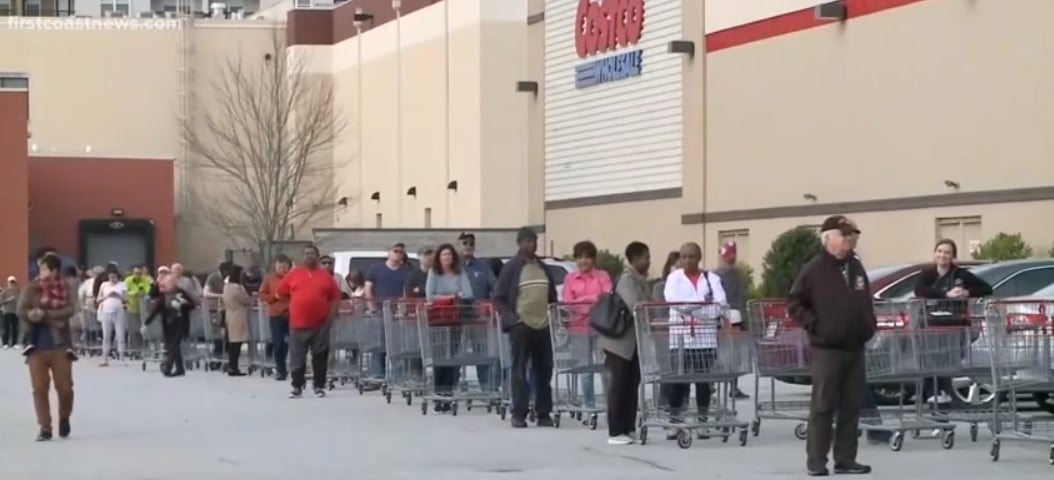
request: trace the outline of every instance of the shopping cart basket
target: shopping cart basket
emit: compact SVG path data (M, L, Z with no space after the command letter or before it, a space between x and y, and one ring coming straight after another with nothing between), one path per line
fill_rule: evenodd
M422 399L422 414L427 414L429 401L433 401L440 405L449 405L451 414L457 415L459 403L464 402L468 410L474 401L484 402L489 410L499 405L501 400L500 381L496 378L482 379L471 385L464 376L465 367L483 365L498 366L490 369L492 377L500 375L501 359L500 333L492 303L480 303L454 302L450 304L431 303L424 306L425 315L418 315L418 326L420 330L422 361L426 374Z
M247 348L248 364L248 374L252 375L257 372L263 377L274 375L276 370L273 354L268 355L269 346L274 345L270 325L270 318L267 308L267 304L259 300L257 294L253 293L253 301L250 313L249 330L249 340Z
M751 372L753 367L752 340L749 334L724 324L724 306L707 303L655 303L638 305L636 309L636 328L643 392L639 434L642 445L646 443L649 426L668 429L668 438L675 438L680 448L690 448L694 433L704 439L713 434L725 441L738 432L740 445L746 445L749 423L736 418L735 397L727 394L736 378ZM659 404L660 388L667 388L667 402L680 403L689 384L696 384L696 402L701 408L689 410ZM718 383L718 405L709 405L710 391L699 392L700 386L709 391L712 383ZM653 390L651 396L647 396L647 385Z
M593 332L588 320L589 310L594 303L577 302L552 304L549 310L550 329L553 348L553 358L555 385L553 390L554 408L554 426L559 428L563 412L580 422L585 416L587 425L592 429L597 429L599 414L606 411L605 388L596 389L596 379L606 371L597 343L597 334ZM598 390L603 393L597 395Z
M992 370L992 381L996 394L994 400L997 413L1002 391L1007 393L1011 416L993 415L992 421L996 431L990 451L991 461L999 461L1002 441L1015 442L1040 443L1050 445L1048 461L1054 466L1054 417L1047 415L1026 415L1019 412L1016 395L1023 392L1050 391L1054 386L1054 309L1054 299L1009 299L989 301L986 312L984 337L989 348Z
M755 386L754 393L755 417L751 425L751 432L757 437L763 419L798 421L793 434L800 440L806 439L810 405L809 400L777 400L777 380L781 378L807 378L811 377L810 348L806 332L788 316L785 299L750 301L747 306L748 325L756 345L755 360ZM769 384L769 397L763 401L760 386L766 376Z
M102 328L98 318L97 308L82 308L78 314L78 322L80 326L78 333L75 337L77 340L76 350L79 355L87 357L102 356Z
M391 403L392 395L398 392L405 400L407 406L412 405L414 396L422 394L424 378L420 330L418 326L418 316L427 314L424 302L412 300L395 300L384 303L383 312L387 357L386 382L387 388L385 394L387 402Z
M376 349L379 333L366 331L367 324L364 320L369 313L369 304L364 300L357 299L341 302L338 308L337 316L332 320L329 326L330 344L330 354L328 362L328 382L331 389L335 388L337 383L344 385L348 383L354 383L360 394L364 393L366 384L362 382L364 369L363 357L362 353L364 344L363 336L367 334L373 338L372 346Z

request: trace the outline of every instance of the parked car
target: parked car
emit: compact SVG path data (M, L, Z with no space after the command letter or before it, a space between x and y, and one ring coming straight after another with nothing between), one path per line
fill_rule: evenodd
M932 263L901 264L879 267L868 271L868 276L871 283L871 290L875 299L883 299L906 298L914 294L914 288L917 277L924 268L932 264ZM962 267L971 268L987 264L987 262L981 261L968 260L956 263Z
M565 260L557 257L540 257L546 265L549 272L552 276L557 288L558 299L562 301L562 287L567 274L573 271L577 268L574 262ZM511 257L501 257L502 263L507 263Z

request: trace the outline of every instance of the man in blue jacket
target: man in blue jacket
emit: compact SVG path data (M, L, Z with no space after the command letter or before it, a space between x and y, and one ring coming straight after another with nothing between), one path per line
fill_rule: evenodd
M527 226L517 232L518 254L507 263L502 270L495 289L495 304L501 319L503 328L509 334L512 360L512 400L513 408L511 422L512 428L525 428L529 399L527 368L530 363L536 381L535 406L538 427L548 427L553 425L551 416L552 404L551 380L553 368L553 353L549 327L548 308L550 304L557 302L556 284L542 260L537 257L537 234Z

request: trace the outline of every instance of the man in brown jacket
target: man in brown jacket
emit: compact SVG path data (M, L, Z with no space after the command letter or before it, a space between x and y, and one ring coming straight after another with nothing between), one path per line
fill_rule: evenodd
M278 296L278 286L284 276L289 270L291 266L291 260L284 255L277 255L274 264L274 270L265 277L259 291L259 299L265 303L268 311L271 335L273 345L272 349L275 366L275 381L285 381L288 373L286 362L288 353L288 337L290 329L289 320L289 299Z

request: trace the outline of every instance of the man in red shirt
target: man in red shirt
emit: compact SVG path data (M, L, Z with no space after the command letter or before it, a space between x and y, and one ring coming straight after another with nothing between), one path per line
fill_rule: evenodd
M293 388L289 398L301 398L305 384L306 364L308 349L311 353L312 381L315 395L320 398L325 396L326 372L329 353L328 320L335 316L340 298L339 288L331 274L319 265L319 251L314 245L304 246L302 263L288 272L282 279L276 292L279 296L289 299L290 342L290 355L289 364Z

